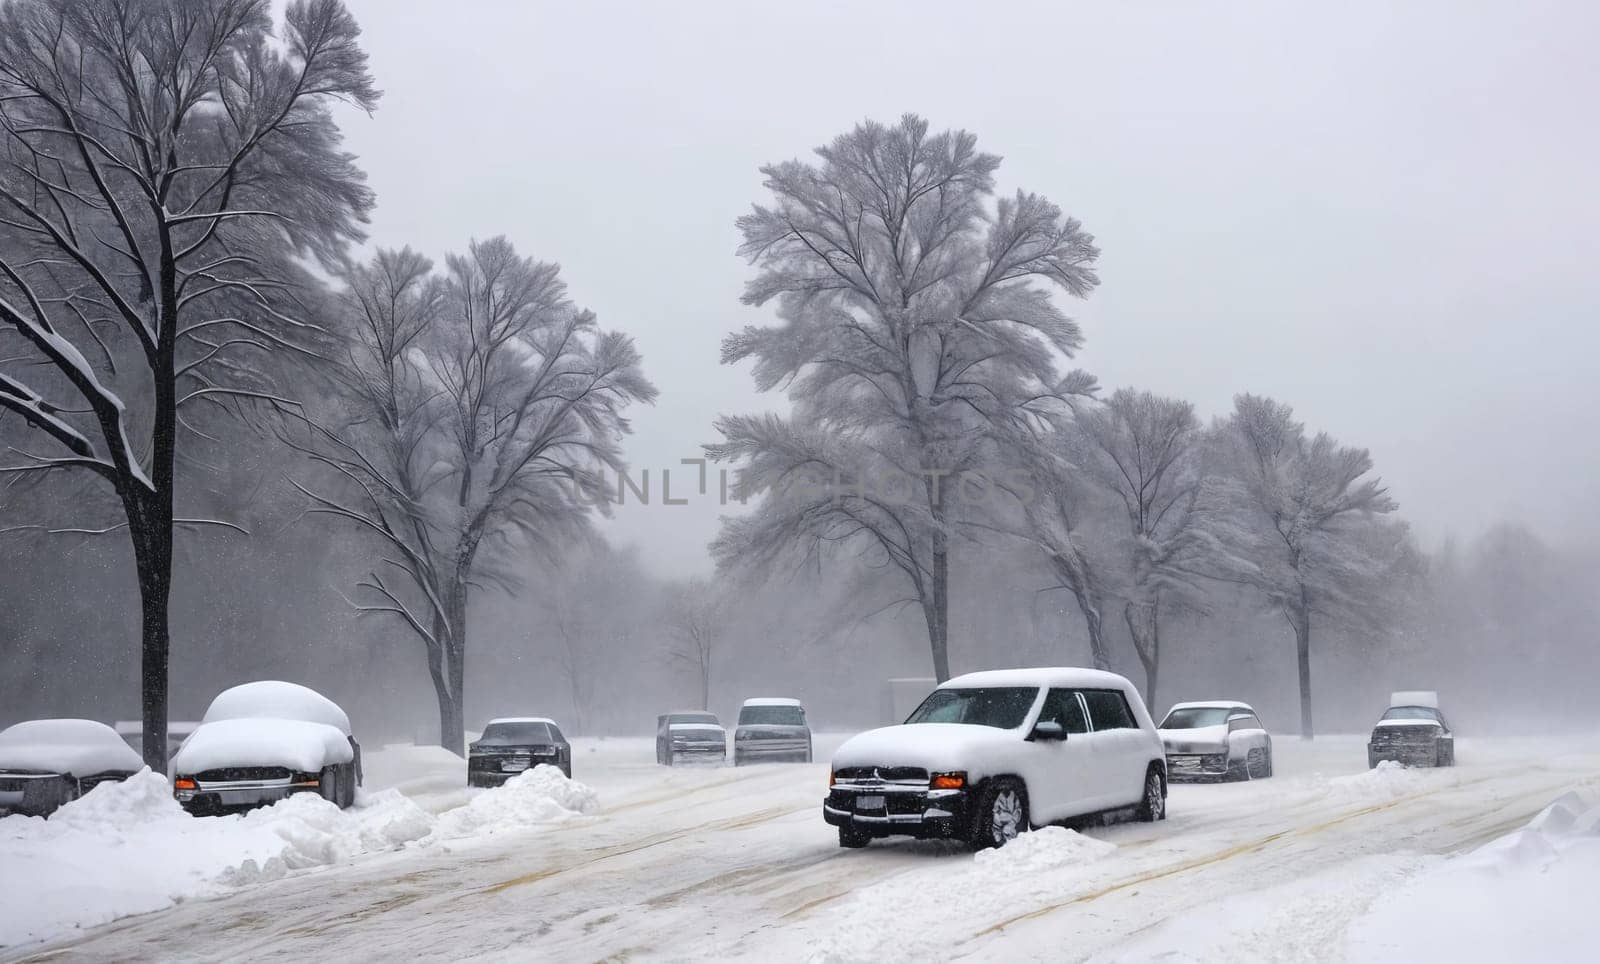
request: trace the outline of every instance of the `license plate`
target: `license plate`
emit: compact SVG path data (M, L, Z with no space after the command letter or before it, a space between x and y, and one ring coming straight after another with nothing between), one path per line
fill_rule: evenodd
M868 796L857 796L855 803L857 810L881 810L885 809L885 797L881 795L872 795Z
M529 769L530 763L523 761L508 761L502 763L501 768L503 772L520 772Z

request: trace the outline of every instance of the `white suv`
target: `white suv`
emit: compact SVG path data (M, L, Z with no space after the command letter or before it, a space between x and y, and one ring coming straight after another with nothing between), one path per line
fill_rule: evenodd
M1166 776L1164 748L1139 693L1126 678L1105 671L1071 668L1040 668L978 672L955 678L939 686L903 724L865 732L844 743L833 757L830 791L823 808L825 821L838 828L840 846L859 848L878 836L902 835L966 839L976 846L999 846L1030 828L1099 812L1132 809L1147 822L1165 818Z

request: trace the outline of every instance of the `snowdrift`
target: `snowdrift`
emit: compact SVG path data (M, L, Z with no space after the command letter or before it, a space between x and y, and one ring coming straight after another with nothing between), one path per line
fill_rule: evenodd
M926 869L913 871L861 888L828 917L828 929L815 946L809 959L815 964L945 958L950 948L949 920L952 912L949 900L959 900L961 917L968 920L998 919L1058 899L1086 881L1093 870L1084 868L1116 851L1115 845L1054 825L1020 835L1004 847L976 853L965 866L950 866L959 856L939 857ZM910 845L896 841L901 848L942 849L940 844Z
M7 900L0 902L0 948L38 941L127 916L162 909L186 898L220 895L239 887L345 861L355 856L534 827L597 812L598 800L592 789L568 780L555 768L540 766L499 787L476 794L466 806L435 816L395 789L360 794L354 807L346 811L312 793L298 794L272 806L233 816L194 818L177 805L166 777L144 770L125 782L102 784L48 818L13 816L0 819L0 862L9 881L27 881L27 887L8 888Z
M1419 875L1375 905L1370 913L1351 926L1349 959L1444 960L1576 960L1600 944L1600 922L1586 904L1600 878L1600 808L1595 797L1569 791L1522 828Z

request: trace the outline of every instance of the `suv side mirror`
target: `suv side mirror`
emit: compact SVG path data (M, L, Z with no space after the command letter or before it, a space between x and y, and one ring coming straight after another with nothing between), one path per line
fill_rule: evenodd
M1035 725L1029 739L1037 741L1063 741L1067 739L1067 734L1061 724L1053 721L1041 721Z

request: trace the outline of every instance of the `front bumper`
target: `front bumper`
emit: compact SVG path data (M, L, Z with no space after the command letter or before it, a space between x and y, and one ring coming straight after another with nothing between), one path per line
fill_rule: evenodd
M1181 781L1187 779L1197 780L1224 777L1229 774L1229 759L1227 753L1168 753L1166 757L1168 777L1169 781Z
M0 813L15 813L37 816L46 816L72 798L74 786L72 778L60 774L46 773L13 773L0 774Z
M968 837L970 798L967 790L942 790L916 789L893 786L836 784L822 803L825 823L835 826L848 826L876 837L903 835L923 839L963 839ZM877 800L882 800L882 806L871 806Z
M670 746L670 752L675 758L696 757L714 757L721 759L726 757L727 745L725 741L708 741L681 741L673 742Z
M195 813L214 809L269 805L299 792L320 793L320 785L314 781L299 779L291 777L269 779L224 781L196 781L196 789L175 789L176 800L187 810Z
M782 760L803 762L810 757L812 750L810 742L806 740L781 739L783 740L736 740L734 744L734 754L736 759L777 761Z
M1407 766L1432 767L1438 763L1439 747L1436 743L1368 743L1369 765L1374 766L1380 762L1397 762Z

